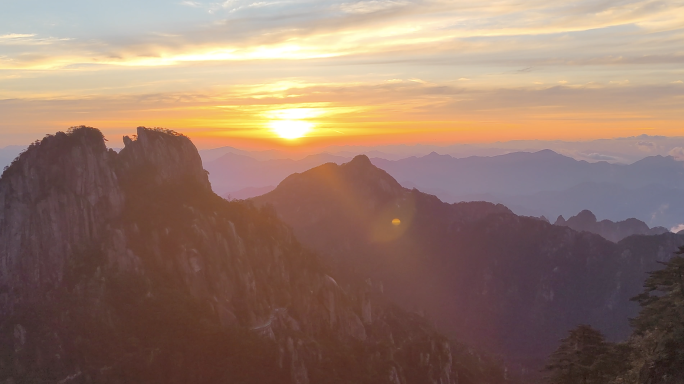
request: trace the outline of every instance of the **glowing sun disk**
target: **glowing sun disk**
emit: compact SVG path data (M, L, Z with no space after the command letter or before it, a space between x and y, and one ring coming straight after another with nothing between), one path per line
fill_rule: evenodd
M306 135L310 131L314 124L305 121L297 120L274 120L269 123L270 127L276 134L282 138L287 139L294 139L302 137Z

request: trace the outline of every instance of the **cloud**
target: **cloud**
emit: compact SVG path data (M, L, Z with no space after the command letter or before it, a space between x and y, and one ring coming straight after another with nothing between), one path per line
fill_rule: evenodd
M684 224L680 224L676 226L675 226L670 229L671 232L676 233L681 232L679 231L684 231Z
M604 154L596 153L580 153L579 155L583 157L584 158L596 161L601 161L616 162L623 161L623 159L613 156Z
M627 85L631 82L628 80L620 80L616 81L612 81L608 82L611 84L618 85Z
M0 41L5 40L13 40L30 38L35 36L35 34L18 34L12 33L14 34L10 34L0 35Z
M675 160L680 161L684 161L684 147L676 147L674 148L668 152L668 155L673 157Z
M94 38L90 30L79 36L69 36L74 42L46 52L10 52L3 68L32 68L32 62L20 60L20 54L40 54L54 58L52 68L62 68L66 65L92 64L153 66L182 65L188 62L332 58L366 56L380 57L385 62L392 60L454 63L465 60L482 65L483 60L492 64L508 63L523 74L538 66L597 65L644 65L656 63L683 63L684 55L678 54L680 41L674 30L658 36L641 33L683 23L684 16L674 3L663 0L605 1L600 3L575 0L564 2L543 2L539 0L503 0L495 2L477 2L434 0L369 0L363 1L301 0L267 1L235 0L207 3L187 0L176 4L192 7L203 7L215 13L210 19L191 23L170 23L159 21L167 30L154 34L139 28L121 29L118 35ZM45 69L47 64L43 63L38 68ZM608 80L619 82L625 78Z
M339 5L339 8L344 12L354 14L364 14L382 11L394 8L403 7L411 3L407 1L387 0L372 0L368 1L363 1L344 3Z
M663 215L669 208L669 204L662 204L660 207L651 214L651 222L655 222L658 217Z
M655 143L646 141L639 141L636 145L636 146L639 151L646 152L650 152L658 148L658 147Z

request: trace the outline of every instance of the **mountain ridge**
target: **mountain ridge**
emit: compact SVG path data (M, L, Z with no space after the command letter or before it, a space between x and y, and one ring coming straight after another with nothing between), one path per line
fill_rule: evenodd
M634 218L627 219L619 222L614 222L606 219L598 221L595 215L589 210L583 210L576 215L571 217L566 221L561 214L553 225L567 226L579 232L584 231L595 233L613 242L618 242L632 235L658 235L671 232L667 228L661 227L655 227L651 228L644 222Z
M667 260L684 240L681 236L669 233L656 236L631 236L617 243L611 242L598 235L553 225L540 219L517 216L504 206L483 202L446 204L435 196L401 187L394 179L385 183L396 186L390 193L384 190L375 174L391 177L389 173L363 161L367 169L351 172L346 165L327 164L289 177L271 192L252 199L257 205L272 205L280 217L291 226L301 241L318 251L341 270L347 270L383 283L387 294L406 308L423 308L443 332L476 345L483 345L492 353L540 362L569 328L581 323L590 323L603 331L614 341L629 334L629 317L636 313L637 307L628 300L640 292L645 273L658 267L658 261Z
M29 148L0 177L0 199L4 208L0 217L0 382L31 382L116 383L127 382L170 383L205 383L226 382L299 384L349 382L389 384L507 382L499 366L438 334L424 319L401 310L385 300L377 284L369 281L362 285L340 286L318 256L299 244L289 228L267 209L260 209L243 202L227 202L212 192L197 150L187 137L165 130L138 128L136 137L124 139L125 146L118 154L106 148L102 134L94 128L81 127L44 138Z

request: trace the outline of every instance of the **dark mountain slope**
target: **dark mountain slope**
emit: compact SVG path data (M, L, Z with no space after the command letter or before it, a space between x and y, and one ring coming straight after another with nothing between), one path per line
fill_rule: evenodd
M197 151L188 138L166 131L139 128L135 139L124 138L125 147L119 154L106 150L101 132L89 127L49 136L29 148L2 175L0 187L0 382L9 383L223 383L491 383L504 381L501 372L462 347L449 343L417 315L407 314L383 300L380 287L371 282L341 287L317 256L300 245L287 227L271 212L242 203L228 202L212 193Z
M613 339L626 337L629 332L628 316L635 314L636 308L628 299L640 292L645 273L658 267L656 261L665 258L684 241L684 237L668 234L615 244L591 233L581 233L536 219L516 216L503 206L486 203L447 204L430 195L403 188L387 173L373 166L364 155L342 165L328 164L286 178L274 191L253 200L258 204L272 204L284 221L290 224L303 242L321 251L348 274L366 276L384 282L385 292L407 308L423 308L440 328L469 342L516 359L543 359L571 327L581 323L590 323L600 328ZM639 253L630 250L640 243Z

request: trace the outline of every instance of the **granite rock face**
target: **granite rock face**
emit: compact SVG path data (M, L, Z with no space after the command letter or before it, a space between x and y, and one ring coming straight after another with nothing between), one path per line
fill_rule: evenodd
M38 300L43 293L63 283L71 255L86 251L91 243L103 240L106 236L106 222L121 214L123 207L124 197L113 168L115 154L106 149L101 134L96 131L82 130L69 135L61 133L46 138L24 153L19 160L4 172L0 186L0 287L4 287L3 299L0 303L0 314L12 313L13 302L19 300Z
M106 149L101 133L97 129L82 127L37 141L5 171L0 183L0 382L120 383L131 382L187 383L401 383L491 383L507 381L497 368L487 368L479 356L439 335L421 316L402 311L385 300L377 283L341 285L316 255L299 244L288 227L269 208L257 208L247 203L226 201L212 193L197 151L188 138L168 131L138 128L137 139L124 138L125 147L119 154Z
M197 150L189 138L168 130L153 130L139 127L134 141L126 135L123 139L125 146L120 153L121 157L122 172L136 172L132 169L144 167L153 169L155 183L173 183L184 178L189 178L191 182L196 183L204 187L210 187L207 173L203 169L201 159Z

